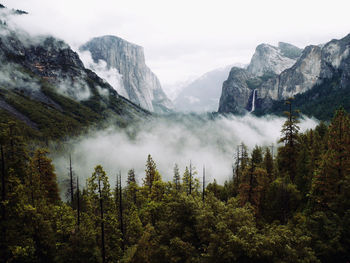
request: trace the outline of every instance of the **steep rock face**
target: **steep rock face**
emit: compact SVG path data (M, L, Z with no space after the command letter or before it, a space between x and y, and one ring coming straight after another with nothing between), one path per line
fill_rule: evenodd
M285 56L284 54L288 53L289 50L291 50L292 45L283 43L279 45L283 48L276 47L266 44L262 44L258 45L247 69L252 74L256 76L261 76L267 73L279 74L284 70L291 67L296 61L296 59L289 56Z
M296 94L304 92L308 90L316 84L319 78L321 70L321 48L317 46L309 46L305 48L305 49L297 63L290 68L281 73L278 79L279 80L278 91L278 96L272 98L276 100L282 99L293 96Z
M94 38L82 46L81 46L80 50L85 51L89 51L95 63L97 63L101 60L106 62L107 69L113 68L118 70L119 73L122 77L122 87L126 92L127 98L144 108L150 111L161 112L166 112L173 107L171 102L162 89L159 81L155 74L146 66L144 55L143 48L134 44L128 42L120 38L113 36L104 36L100 37Z
M251 90L246 82L253 76L245 69L233 67L230 72L227 80L223 83L222 92L219 105L219 112L224 113L228 113L232 112L239 113L244 113L245 108L248 104L251 94Z
M331 79L335 79L339 78L339 88L344 88L350 86L350 60L349 56L350 46L350 34L342 39L338 40L333 40L323 45L316 46L312 45L305 48L294 64L280 72L279 71L286 66L285 61L280 60L280 54L284 54L290 57L297 57L299 51L289 44L283 43L279 43L279 54L277 54L275 49L265 45L260 45L257 49L247 70L250 76L244 80L247 85L242 84L242 80L231 73L223 88L221 97L226 99L220 99L219 112L223 112L240 113L251 108L252 97L255 93L255 109L261 110L265 110L272 106L273 101L279 101L303 93L321 85ZM266 59L266 63L263 63L262 57L273 57L275 62L281 62L281 65L273 64L271 59ZM238 84L241 88L240 91L236 89ZM230 107L231 103L235 103L235 107ZM247 94L250 94L249 99L246 100Z

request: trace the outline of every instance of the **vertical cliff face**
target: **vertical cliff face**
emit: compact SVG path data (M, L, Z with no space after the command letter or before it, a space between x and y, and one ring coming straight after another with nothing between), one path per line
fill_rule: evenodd
M232 68L228 78L223 85L219 108L219 112L226 113L237 113L241 114L247 111L251 111L251 108L268 107L273 99L277 99L279 95L278 93L279 81L278 74L289 68L295 64L302 50L290 44L280 42L278 47L265 44L258 45L247 69ZM255 105L252 105L254 99Z
M239 113L244 113L248 104L251 94L251 90L248 85L248 81L252 76L246 69L235 67L233 67L230 72L227 80L223 83L222 94L220 98L219 108L219 112L224 113L228 113L232 112Z
M164 112L169 111L173 107L171 102L162 89L159 81L155 74L146 66L145 61L143 48L134 44L128 42L120 38L113 36L105 36L94 38L79 48L82 51L89 51L95 63L97 63L102 60L106 62L107 69L117 69L122 79L122 89L126 92L120 92L121 94L126 93L127 98L144 108L150 111L159 112Z
M219 112L241 113L250 109L252 101L254 90L256 90L255 97L256 105L255 109L268 109L274 101L282 100L305 92L330 79L340 78L340 89L350 85L350 60L349 56L350 48L350 34L342 39L338 40L333 40L323 45L316 46L312 45L305 48L300 55L300 49L286 43L279 43L279 48L263 44L258 46L247 69L246 78L241 77L243 73L235 70L231 71L228 79L224 84L220 101ZM238 85L241 89L236 89Z

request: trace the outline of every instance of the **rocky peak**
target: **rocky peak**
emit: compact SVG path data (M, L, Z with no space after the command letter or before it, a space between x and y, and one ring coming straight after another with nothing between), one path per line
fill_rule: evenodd
M235 71L231 71L232 73L224 84L220 102L219 111L226 112L239 113L250 108L251 102L253 97L257 109L265 110L272 106L273 101L283 100L289 97L304 93L312 89L316 89L326 83L336 83L337 88L346 88L350 86L350 34L339 40L334 40L322 45L312 45L308 46L299 54L300 50L292 45L280 42L278 48L264 44L258 46L247 71L252 74L245 79L239 78L240 74ZM295 61L292 65L288 67L288 62ZM276 74L266 74L270 70ZM248 100L246 94L250 94ZM291 58L297 57L296 61ZM236 89L238 85L241 89ZM233 102L235 107L232 107Z
M291 56L287 54L289 56L284 55L291 49L289 44L281 43L282 48L266 44L261 44L257 46L255 52L247 69L252 74L257 76L261 76L267 73L279 74L286 69L291 67L297 60L290 58Z
M104 36L94 38L79 48L82 51L89 51L94 62L98 64L100 60L106 62L107 69L116 69L122 78L122 87L114 87L118 90L119 88L127 92L119 92L123 94L125 93L126 97L135 103L148 110L158 112L162 112L167 111L173 107L171 102L167 97L162 89L159 81L155 74L149 69L145 63L145 60L143 48L137 45L133 44L115 36Z

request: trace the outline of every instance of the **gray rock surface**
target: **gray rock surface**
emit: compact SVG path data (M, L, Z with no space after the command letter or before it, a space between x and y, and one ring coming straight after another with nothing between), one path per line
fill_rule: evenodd
M280 43L278 48L264 44L258 46L249 66L246 72L243 70L232 69L228 79L224 82L220 99L219 112L226 113L241 113L251 109L252 98L254 90L256 89L256 109L264 109L269 108L274 100L282 100L307 91L320 84L326 79L333 79L335 76L340 78L340 88L350 85L350 59L349 55L350 47L350 34L342 39L338 40L333 40L323 45L316 46L312 45L306 47L296 61L292 63L294 57L299 56L299 50L290 44Z
M266 73L270 73L279 74L286 69L291 67L296 61L296 58L292 58L292 56L288 55L288 51L292 49L292 45L284 43L280 43L280 47L275 47L271 45L265 44L261 44L257 46L255 52L247 69L252 74L256 76L261 76ZM287 56L283 55L287 54Z
M101 60L106 62L107 69L113 68L117 69L122 78L122 87L126 92L125 96L133 102L150 111L159 112L166 112L173 108L172 102L167 97L162 89L159 81L155 74L149 69L145 63L145 60L143 48L137 45L133 44L115 36L104 36L94 38L79 48L82 51L89 51L95 63L97 63Z

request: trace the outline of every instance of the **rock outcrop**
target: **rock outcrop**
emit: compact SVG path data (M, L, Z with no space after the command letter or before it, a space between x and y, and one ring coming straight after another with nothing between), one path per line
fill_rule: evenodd
M323 45L316 46L312 45L306 47L299 56L299 49L289 44L284 43L280 43L278 48L263 44L258 46L249 66L246 73L232 68L230 75L223 85L219 108L219 112L224 113L244 113L252 108L253 94L256 89L255 109L266 109L270 107L274 101L282 100L305 92L319 85L325 81L338 76L341 80L340 88L350 85L350 60L349 56L350 42L350 35L349 35L340 40L333 40Z
M289 50L294 50L298 48L286 43L280 43L278 47L273 46L266 44L261 44L257 46L255 52L247 69L249 73L250 73L256 76L261 76L267 73L279 74L286 69L291 67L296 61L296 58L290 54L295 54Z
M174 107L162 89L159 81L155 74L146 66L143 48L137 45L133 44L115 36L105 36L94 38L79 48L82 51L89 51L94 62L98 64L101 60L106 62L106 71L112 68L117 69L122 79L120 89L126 91L124 95L133 102L150 111L159 112L167 112Z

